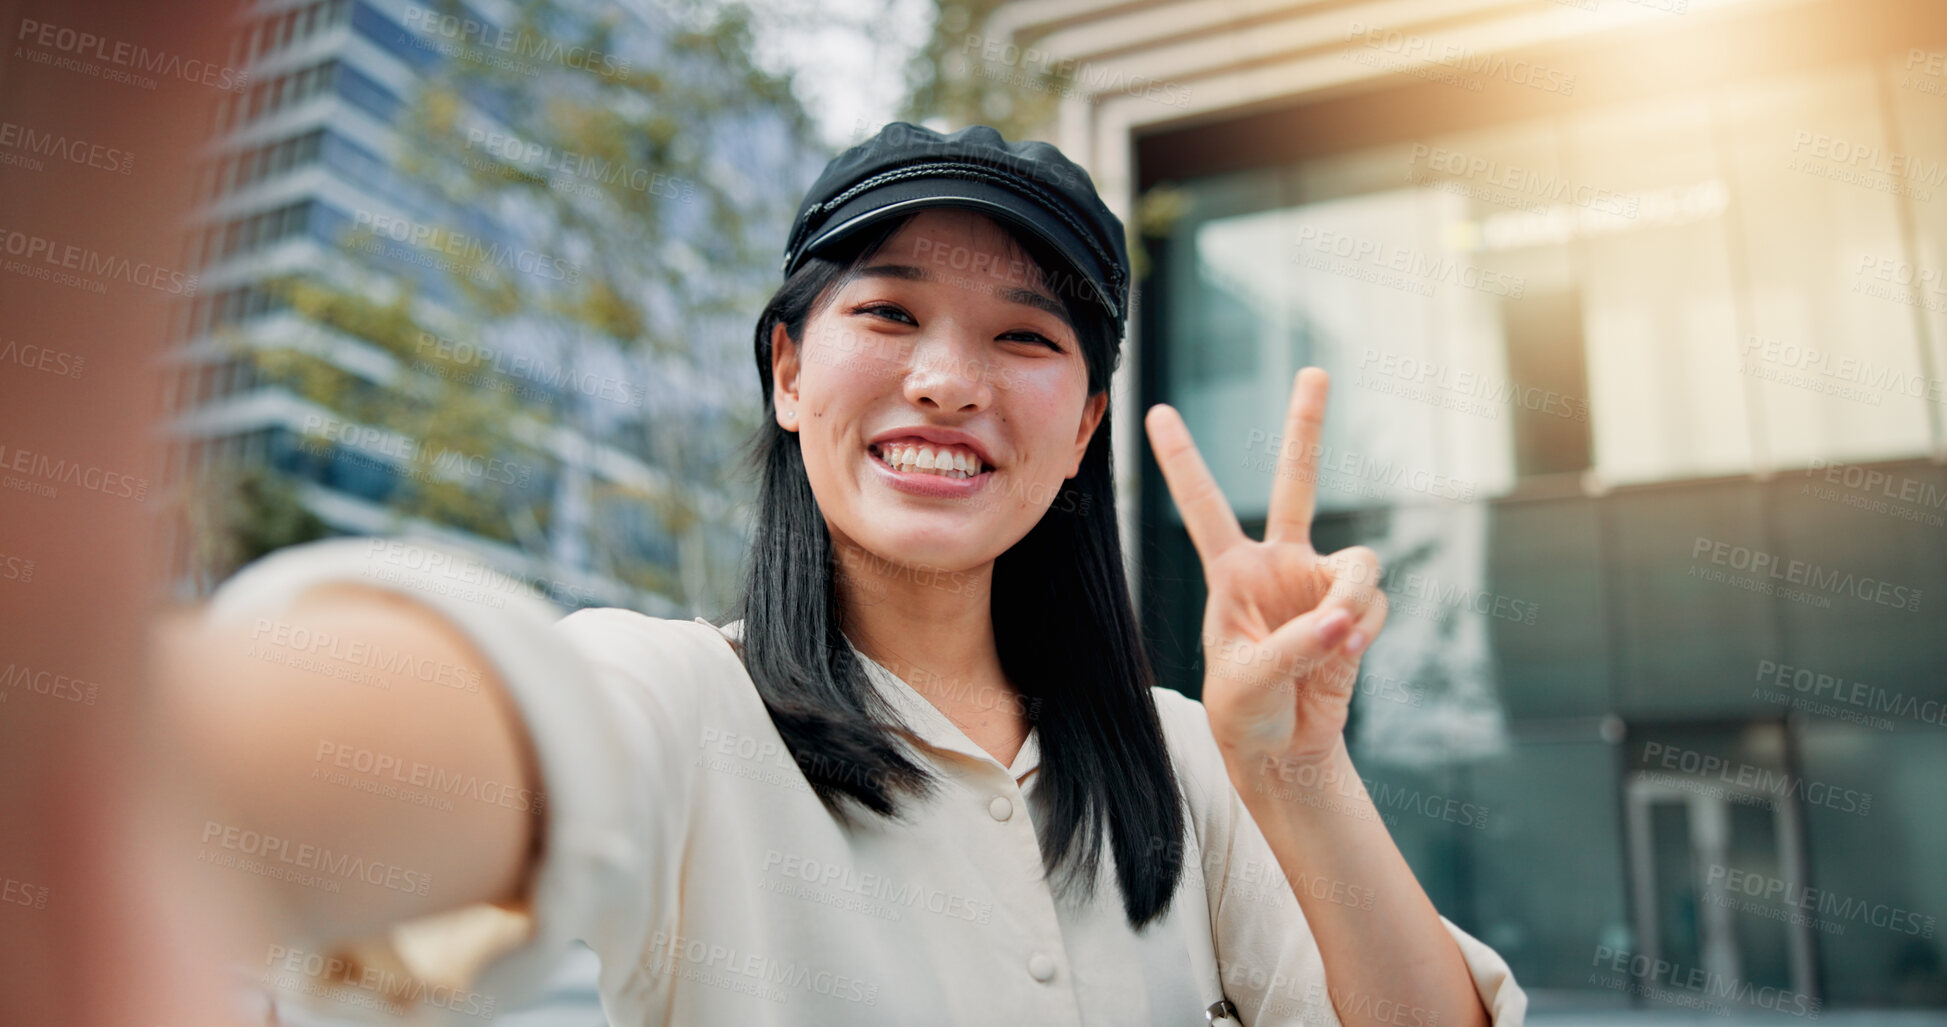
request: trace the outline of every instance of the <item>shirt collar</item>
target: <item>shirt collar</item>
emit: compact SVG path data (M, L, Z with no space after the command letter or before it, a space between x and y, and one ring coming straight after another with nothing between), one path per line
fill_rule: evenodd
M954 753L1004 770L1019 784L1039 766L1038 727L1033 724L1011 766L1004 768L994 756L974 742L929 700L896 675L852 645L852 650L866 670L869 681L900 717L902 722L930 748ZM734 644L741 646L742 619L718 626L699 616L696 621L714 628Z

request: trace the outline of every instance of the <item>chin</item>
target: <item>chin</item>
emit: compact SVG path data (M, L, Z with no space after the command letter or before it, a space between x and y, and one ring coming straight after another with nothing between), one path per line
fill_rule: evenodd
M990 547L973 544L970 534L977 530L985 534L984 526L974 524L973 519L957 514L930 515L901 511L874 519L876 530L851 536L854 542L865 549L881 571L958 572L978 567L992 560L1001 550L989 551Z

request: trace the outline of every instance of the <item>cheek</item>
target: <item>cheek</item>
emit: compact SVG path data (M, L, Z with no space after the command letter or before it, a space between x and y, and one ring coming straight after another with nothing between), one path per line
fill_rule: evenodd
M1051 474L1065 474L1067 462L1072 459L1073 442L1080 425L1083 403L1083 387L1068 376L1029 377L1021 376L1009 391L1009 400L1004 416L1010 433L1016 439L1036 439L1028 462L1039 471L1045 469Z
M876 393L897 380L904 365L903 358L909 354L910 343L905 340L885 338L868 333L829 329L820 335L809 339L804 351L805 362L800 374L801 392L816 408L844 395Z
M863 440L859 432L862 413L891 389L896 389L898 380L897 366L884 345L874 346L871 341L828 337L805 349L805 362L800 371L798 432L807 470L820 485L843 473Z

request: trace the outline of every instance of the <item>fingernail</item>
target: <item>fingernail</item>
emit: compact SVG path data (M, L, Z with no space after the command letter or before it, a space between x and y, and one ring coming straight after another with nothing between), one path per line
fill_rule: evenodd
M1328 648L1336 644L1350 625L1351 618L1343 608L1335 608L1322 616L1315 627L1319 640Z
M1344 644L1344 650L1349 654L1357 654L1364 648L1368 641L1363 631L1353 631L1347 638Z

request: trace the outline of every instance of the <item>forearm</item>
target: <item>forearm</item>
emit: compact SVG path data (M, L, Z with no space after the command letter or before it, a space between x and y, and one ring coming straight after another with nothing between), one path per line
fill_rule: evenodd
M1246 759L1225 756L1232 783L1265 836L1295 894L1322 953L1332 1005L1346 1025L1372 1024L1390 1027L1467 1027L1490 1022L1460 950L1388 832L1341 740L1332 755L1316 765L1291 765L1267 758L1245 767Z
M289 609L249 624L216 626L192 618L159 624L154 653L159 717L152 759L177 785L160 832L194 877L227 897L239 897L267 922L262 929L281 944L301 936L317 943L352 937L430 912L514 897L544 806L530 768L523 729L492 669L455 629L418 604L380 591L339 586L309 591Z

